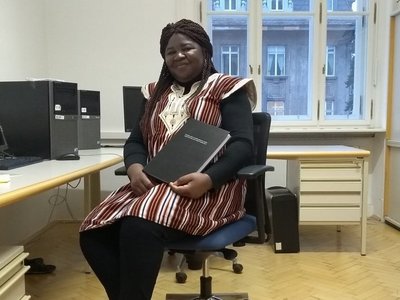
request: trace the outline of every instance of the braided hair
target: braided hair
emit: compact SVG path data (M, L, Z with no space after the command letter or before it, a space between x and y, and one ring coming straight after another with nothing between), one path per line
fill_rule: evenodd
M166 48L171 37L175 34L183 34L191 39L201 46L204 58L204 61L200 84L193 96L200 92L210 75L217 72L212 62L213 48L209 37L203 27L197 23L187 19L182 19L174 23L167 24L162 30L160 41L160 54L164 60L156 87L153 95L147 102L144 114L141 123L141 128L144 135L144 139L147 140L150 119L157 102L161 99L162 95L167 91L174 82L174 78L168 70L165 60L165 54Z

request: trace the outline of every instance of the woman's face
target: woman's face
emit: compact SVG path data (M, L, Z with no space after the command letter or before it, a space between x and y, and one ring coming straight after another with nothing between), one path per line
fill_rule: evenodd
M165 52L165 61L171 75L180 83L189 83L201 79L200 77L203 69L204 57L201 46L185 35L178 33L172 35L167 45Z

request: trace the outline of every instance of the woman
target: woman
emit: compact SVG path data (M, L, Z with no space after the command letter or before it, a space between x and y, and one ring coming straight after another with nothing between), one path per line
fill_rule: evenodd
M141 121L132 131L124 147L124 160L130 183L115 191L87 216L81 227L80 240L82 251L93 270L103 285L110 299L151 299L152 294L162 260L166 243L183 238L188 235L204 235L227 223L234 221L242 217L244 213L245 182L234 177L236 172L242 167L250 163L252 155L253 133L250 100L254 98L254 83L249 79L243 79L217 73L211 60L213 51L208 35L200 25L192 21L183 19L175 23L168 24L162 31L160 42L160 52L164 61L158 82L148 84L141 89L147 100ZM202 173L190 173L169 184L155 182L142 171L147 162L164 146L188 118L194 118L230 131L231 139L225 148L208 168Z

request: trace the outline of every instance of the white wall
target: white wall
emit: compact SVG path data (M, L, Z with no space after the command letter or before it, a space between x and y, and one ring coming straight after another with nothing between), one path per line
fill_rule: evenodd
M177 13L174 0L157 0L157 7L153 1L136 0L0 0L0 81L23 80L28 77L37 78L55 78L78 83L78 88L101 90L102 131L123 132L122 105L122 85L139 85L149 81L157 80L162 63L158 48L161 29L168 23L174 21L189 8L190 12L193 8L193 3L179 3L180 7ZM58 192L54 190L0 209L0 244L13 244L22 242L44 227L48 223L53 207L51 197ZM81 191L69 188L67 201L55 206L51 220L60 219L83 219L83 197ZM103 190L109 191L126 182L126 178L115 178L111 169L101 172ZM71 210L72 216L66 207L67 202ZM82 189L82 183L77 187Z
M37 0L33 1L29 0L0 0L0 80L25 80L26 77L42 77L47 75L47 57L45 29L44 5L43 0Z
M78 83L78 88L99 90L101 94L101 128L103 133L112 132L123 133L122 85L139 85L157 80L161 69L162 61L159 51L159 41L161 30L167 23L175 21L175 1L169 0L148 1L116 0L46 0L47 43L49 66L49 76Z

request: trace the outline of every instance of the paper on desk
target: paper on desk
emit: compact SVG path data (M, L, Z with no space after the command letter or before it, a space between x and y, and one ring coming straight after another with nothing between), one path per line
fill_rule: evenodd
M0 184L3 183L8 183L10 180L10 174L0 174Z

